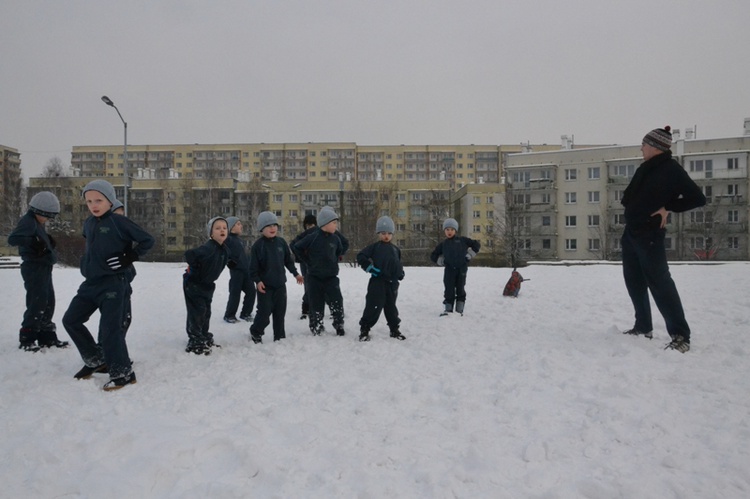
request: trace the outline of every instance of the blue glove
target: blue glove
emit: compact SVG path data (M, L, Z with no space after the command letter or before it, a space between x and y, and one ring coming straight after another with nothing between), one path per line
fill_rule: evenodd
M380 274L381 270L373 265L374 264L370 264L365 270L367 272L372 274L372 276L376 277Z

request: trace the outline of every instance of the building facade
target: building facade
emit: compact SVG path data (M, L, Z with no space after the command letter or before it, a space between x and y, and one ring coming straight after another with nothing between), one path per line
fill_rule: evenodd
M300 229L304 215L316 214L322 206L328 205L339 211L342 228L356 249L372 241L374 222L382 213L392 216L397 227L396 241L403 249L407 259L418 264L442 237L442 221L450 215L459 218L462 233L479 240L487 247L496 246L495 218L504 216L504 162L507 155L525 150L557 150L560 145L492 145L360 146L354 143L284 143L280 144L239 144L128 146L128 215L157 236L159 243L153 254L165 259L180 259L186 249L200 244L204 237L203 228L206 220L215 215L238 215L251 228L259 211L271 210L279 217L283 236L290 240ZM55 191L61 199L63 216L70 218L72 227L79 227L88 214L78 194L86 183L95 178L106 178L115 186L118 196L124 196L123 146L77 146L72 149L71 162L73 177L30 178L30 192L47 189ZM473 200L475 191L486 206L474 211L464 206L467 195Z
M13 148L2 145L0 145L0 234L6 235L0 243L0 247L3 254L8 253L7 240L7 235L17 224L22 206L22 190L21 163L19 151Z
M524 259L562 260L619 259L621 234L624 227L624 209L620 202L624 191L642 160L639 145L589 148L585 149L510 155L506 164L508 216L516 246ZM685 213L672 213L669 218L666 244L669 258L685 260L747 260L750 256L750 240L748 236L748 163L750 156L750 135L734 138L703 140L678 139L677 132L672 154L702 189L707 199L707 206Z

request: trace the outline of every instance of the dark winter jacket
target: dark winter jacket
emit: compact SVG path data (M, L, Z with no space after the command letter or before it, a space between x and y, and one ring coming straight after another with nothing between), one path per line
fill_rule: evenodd
M401 259L401 252L398 247L390 243L379 241L362 249L357 255L357 262L365 271L371 264L380 270L380 274L371 278L381 278L387 281L402 280L405 275L403 265Z
M109 212L107 212L100 217L90 216L84 223L83 234L86 240L85 252L81 261L81 273L87 279L95 279L106 276L123 273L127 275L132 272L128 264L116 270L112 270L107 263L108 258L130 254L133 261L145 255L155 244L154 238L127 217Z
M250 252L250 278L256 283L263 282L265 287L273 289L280 288L285 285L286 280L285 268L296 277L299 274L294 264L292 254L287 243L283 238L277 236L272 238L262 237L257 240L253 245Z
M339 271L338 264L345 251L341 237L337 233L331 234L326 232L319 228L315 228L312 232L294 244L294 253L300 257L308 266L308 275L323 279L337 276Z
M229 260L229 254L226 245L220 244L211 238L205 243L197 248L191 249L185 252L185 260L189 266L185 273L184 278L191 283L198 284L202 286L211 287L221 274Z
M455 236L452 238L447 238L436 246L430 256L432 263L437 263L440 256L444 257L444 267L462 270L468 267L467 253L470 248L476 253L479 252L481 245L479 241L471 239L467 237L459 236Z
M31 263L43 265L54 265L57 261L54 239L46 233L44 225L37 221L33 212L29 210L19 221L16 227L11 233L8 238L8 244L12 246L18 246L20 255L24 263Z
M236 263L232 270L238 270L245 271L249 270L249 258L245 250L245 244L241 237L236 234L230 233L224 243L228 251L230 260Z
M633 230L658 229L661 222L661 217L650 215L663 207L670 212L682 212L706 205L706 199L701 190L689 176L680 164L672 158L671 152L667 151L646 161L639 166L624 193L621 202L625 209L625 218L627 227Z

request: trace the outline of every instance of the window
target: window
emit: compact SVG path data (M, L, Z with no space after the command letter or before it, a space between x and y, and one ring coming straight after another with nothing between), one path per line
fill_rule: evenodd
M738 158L734 157L735 158L728 158L727 161L727 169L730 170L738 170L738 166L739 162L738 163Z
M275 203L279 203L283 202L283 195L281 194L274 194L273 197L273 202Z
M480 218L481 216L481 212L478 210L474 210L473 213L473 218Z
M479 196L473 196L473 204L476 205L481 204L481 197Z
M614 192L614 197L615 201L621 201L624 194L624 190L618 190Z
M577 240L575 239L566 239L565 242L565 249L568 251L573 251L577 250Z
M494 217L494 211L492 210L488 210L486 213L486 217L489 219L493 219Z
M568 227L575 227L577 223L577 217L575 216L566 216L565 219L565 226Z
M710 160L705 160L705 178L712 178L713 176L713 171L712 160L708 159Z
M495 203L494 202L494 199L492 195L490 195L486 197L486 203L491 204Z
M704 213L703 211L691 211L690 214L691 223L698 224L703 224L705 220Z
M625 225L625 217L624 213L622 214L615 214L614 217L614 221L613 221L615 225Z
M598 215L588 215L588 226L591 227L598 227L600 224L600 216Z
M550 226L551 224L551 217L549 216L542 216L542 226Z
M473 225L473 232L476 233L480 233L481 231L481 225Z
M691 237L689 242L691 250L692 249L700 249L700 250L704 249L705 244L704 239L704 238L699 236L697 237Z
M727 214L728 218L727 219L728 223L738 223L739 221L739 210L729 210Z
M728 249L739 249L739 237L734 236L736 237L729 237L727 241L727 245Z
M551 180L552 178L552 170L542 170L540 173L540 179L545 180Z
M513 196L513 202L517 205L530 204L531 200L531 195L529 194L517 194Z
M708 185L704 186L702 186L701 189L703 193L706 198L708 204L712 203L712 186Z
M589 167L588 170L588 177L591 181L592 180L600 179L600 167Z
M589 239L588 242L588 249L591 251L599 251L600 249L600 239L596 238L594 239Z
M565 180L568 181L573 181L577 179L577 170L575 169L566 169L565 172Z
M541 200L542 204L551 204L551 194L549 193L543 193L541 196Z
M577 200L577 193L575 192L566 192L565 195L565 203L568 204L575 204Z
M727 187L727 194L730 196L739 196L739 184L729 184Z
M551 240L549 239L543 239L542 242L542 249L551 249Z
M591 203L599 203L600 201L600 192L598 191L589 191L588 194L588 202Z
M613 176L632 177L635 172L635 164L631 164L627 165L613 165Z
M703 160L690 160L689 165L689 171L692 172L702 172L703 170Z

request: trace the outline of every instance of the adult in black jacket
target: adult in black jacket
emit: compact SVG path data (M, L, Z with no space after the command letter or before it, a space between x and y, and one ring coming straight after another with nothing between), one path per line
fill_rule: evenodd
M455 303L456 312L463 314L466 297L465 286L469 261L480 251L480 242L463 236L456 236L459 226L457 220L449 218L442 223L446 239L437 245L430 257L432 262L444 267L444 312L440 315L446 315L453 312Z
M667 264L665 244L666 225L669 212L683 212L705 205L706 199L700 189L678 162L673 159L670 151L672 138L669 125L662 129L654 129L644 137L641 149L644 161L636 171L624 193L621 202L625 208L625 219L626 223L621 242L624 280L635 311L635 324L626 334L641 335L651 339L653 326L648 291L650 290L656 304L665 321L667 330L672 340L666 347L685 353L690 349L690 329L685 318L680 298Z

